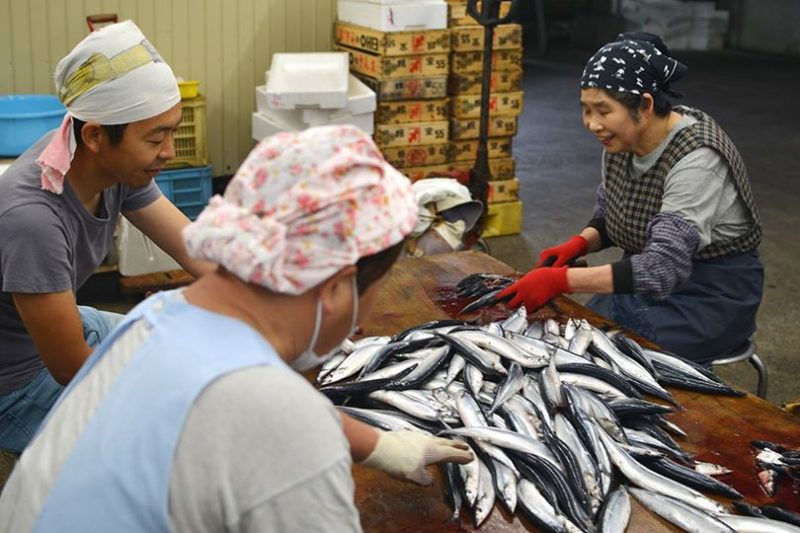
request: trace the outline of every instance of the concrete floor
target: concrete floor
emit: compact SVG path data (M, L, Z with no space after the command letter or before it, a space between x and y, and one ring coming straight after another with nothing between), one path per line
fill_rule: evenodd
M674 86L686 96L681 102L704 110L717 120L734 141L745 159L765 231L760 249L766 272L766 285L755 337L759 354L769 370L768 400L778 404L800 398L800 386L797 381L800 364L800 253L796 231L800 224L800 110L796 97L800 80L800 59L735 52L684 52L675 54L690 68L685 78ZM583 65L592 52L556 51L546 58L525 60L525 108L513 146L525 209L522 235L490 239L491 254L521 270L529 269L540 249L560 242L582 229L591 215L595 191L600 179L600 145L583 129L578 101L578 81ZM754 393L757 374L746 362L716 368L726 380ZM619 258L619 250L607 250L590 258L591 264L602 264ZM583 302L588 298L575 294L575 299Z

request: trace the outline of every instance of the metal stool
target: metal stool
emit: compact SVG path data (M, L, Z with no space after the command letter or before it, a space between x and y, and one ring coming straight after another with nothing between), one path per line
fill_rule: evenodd
M767 390L768 380L767 371L763 363L757 355L756 352L757 349L754 341L750 339L732 354L727 357L712 361L711 365L713 366L729 364L739 362L746 360L755 368L758 374L757 395L765 400Z

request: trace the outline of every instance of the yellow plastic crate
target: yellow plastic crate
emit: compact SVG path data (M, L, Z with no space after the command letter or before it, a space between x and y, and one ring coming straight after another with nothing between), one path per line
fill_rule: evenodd
M486 238L517 234L521 232L522 226L522 213L523 205L522 201L516 201L512 202L494 203L488 205L487 213L482 220L483 224L482 236Z
M204 166L208 164L207 130L206 103L204 97L200 96L194 98L182 100L182 119L174 136L175 158L166 165L167 168L175 168L191 166Z

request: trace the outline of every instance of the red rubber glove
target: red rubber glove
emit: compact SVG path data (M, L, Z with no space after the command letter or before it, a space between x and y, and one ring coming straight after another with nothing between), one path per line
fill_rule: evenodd
M561 267L565 265L575 258L585 255L588 250L588 241L583 237L579 235L575 235L567 241L561 244L545 249L540 253L539 260L534 268L542 267L549 258L554 257L555 261L545 266Z
M560 294L571 292L567 279L567 273L568 267L542 267L531 270L523 277L505 289L498 295L499 297L512 296L507 306L515 308L523 303L529 312L539 308Z

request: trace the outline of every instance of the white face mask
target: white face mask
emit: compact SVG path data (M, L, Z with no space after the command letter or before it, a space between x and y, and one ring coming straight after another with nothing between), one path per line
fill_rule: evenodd
M304 372L322 364L329 359L339 350L339 346L330 351L322 356L317 355L314 350L319 334L321 328L322 308L321 300L319 298L316 305L315 324L311 339L308 348L295 359L289 363L291 367L299 372ZM351 285L353 298L351 327L346 339L354 334L357 328L359 307L359 301L355 275L353 276Z

